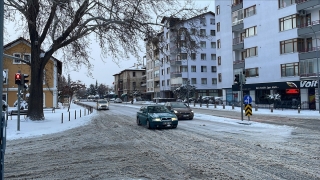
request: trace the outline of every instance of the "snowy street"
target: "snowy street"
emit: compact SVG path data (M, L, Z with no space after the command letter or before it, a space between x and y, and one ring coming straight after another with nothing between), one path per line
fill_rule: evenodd
M177 129L162 129L150 130L142 126L137 126L135 118L139 105L116 104L112 103L109 110L95 112L91 117L91 122L81 126L61 132L30 138L15 139L8 141L5 158L5 179L153 179L309 179L320 179L320 133L319 128L312 128L312 125L301 125L300 121L312 122L311 120L277 115L260 114L252 117L253 121L239 121L240 113L228 111L218 111L195 108L195 120L180 120ZM268 122L278 118L277 124ZM287 125L280 124L291 120L291 124Z

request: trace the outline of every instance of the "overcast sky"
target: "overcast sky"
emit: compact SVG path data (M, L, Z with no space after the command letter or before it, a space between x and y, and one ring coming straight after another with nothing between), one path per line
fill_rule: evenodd
M92 73L93 77L89 77L87 73L87 69L84 67L77 72L72 70L69 70L65 68L63 70L63 75L67 78L70 73L71 80L74 81L81 80L88 88L90 84L95 84L96 82L111 86L114 81L114 74L118 73L124 69L132 67L138 61L134 58L130 59L121 61L118 65L111 60L113 59L103 59L100 55L100 49L98 44L92 43L90 47L92 51L90 57L95 60L93 63L94 67ZM209 6L209 11L214 12L214 0L196 0L198 6L200 7ZM5 37L4 44L6 44L20 37L23 37L21 33L18 33L14 31L10 31L8 36ZM9 24L5 24L8 32L12 28L8 28ZM141 54L141 59L145 54L143 51ZM140 42L143 44L143 41ZM60 57L55 57L58 58Z

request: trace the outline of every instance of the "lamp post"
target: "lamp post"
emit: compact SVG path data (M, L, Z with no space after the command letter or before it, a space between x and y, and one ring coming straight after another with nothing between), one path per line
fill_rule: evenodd
M319 110L319 114L320 112L320 88L319 81L320 83L319 70L319 60L318 62L319 53L317 41L317 37L315 32L313 28L312 27L311 25L310 27L314 34L316 43L316 49L317 63L316 62L317 66L317 79L318 93L317 92L318 96L318 102L319 108L318 106Z

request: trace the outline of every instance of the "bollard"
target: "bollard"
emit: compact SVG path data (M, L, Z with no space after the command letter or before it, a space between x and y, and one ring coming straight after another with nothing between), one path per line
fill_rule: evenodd
M80 119L81 117L81 108L80 110Z
M271 112L273 112L273 106L271 106Z
M76 118L76 109L75 111L75 120Z
M298 106L298 113L300 113L300 106Z
M234 109L234 104L232 104L232 109Z
M217 108L216 103L214 104L214 108Z
M69 122L70 120L70 111L68 112L69 114Z
M255 111L258 111L258 105L256 103L255 107Z
M209 107L208 103L209 104L207 101L207 108Z
M223 109L225 109L225 104L223 104Z
M61 123L63 123L63 112L61 118Z
M195 100L194 102L194 108L195 106Z
M200 107L202 107L202 103L200 103Z

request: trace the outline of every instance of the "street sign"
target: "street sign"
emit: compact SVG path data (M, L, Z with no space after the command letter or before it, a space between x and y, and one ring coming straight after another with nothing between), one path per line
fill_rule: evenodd
M245 115L248 116L252 116L252 108L251 104L247 104L245 107Z
M245 96L244 97L244 104L251 104L252 103L252 99L251 96L247 95Z

